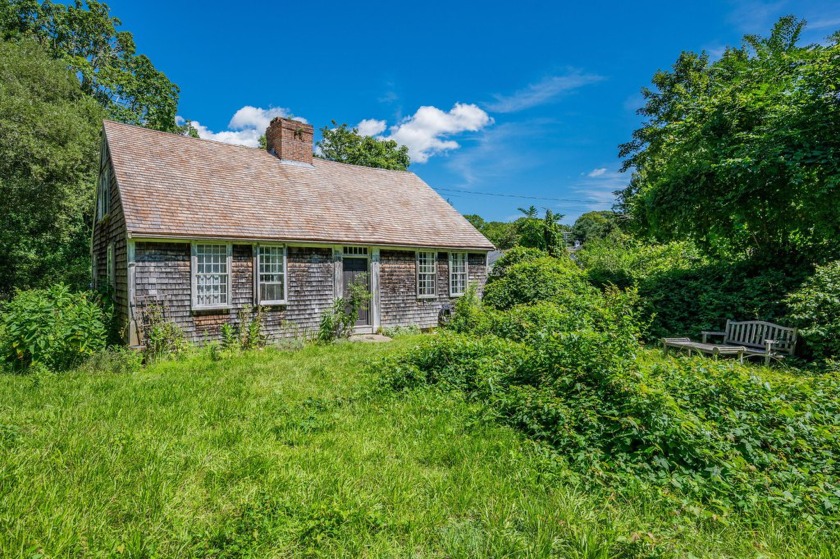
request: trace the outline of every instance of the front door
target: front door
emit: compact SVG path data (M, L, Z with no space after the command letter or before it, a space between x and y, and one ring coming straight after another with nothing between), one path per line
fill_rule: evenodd
M368 266L368 258L361 258L344 256L343 261L343 296L345 300L349 300L350 293L349 288L354 282L363 281L370 292L370 280ZM368 303L366 308L360 309L356 326L370 326L370 304Z

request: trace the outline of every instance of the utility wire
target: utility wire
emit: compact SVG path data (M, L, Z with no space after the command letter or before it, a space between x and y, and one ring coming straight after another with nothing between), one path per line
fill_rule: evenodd
M523 195L496 193L479 192L469 190L445 188L437 188L438 191L471 195L476 195L513 198L548 201L564 202L595 203L597 201L590 199L577 199L565 198L543 197Z

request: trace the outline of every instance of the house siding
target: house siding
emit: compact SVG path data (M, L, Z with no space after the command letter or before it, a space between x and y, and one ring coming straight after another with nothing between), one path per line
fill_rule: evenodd
M125 336L127 332L128 312L127 254L126 227L123 209L115 179L115 175L107 148L103 146L102 151L100 173L108 173L108 190L110 198L110 211L102 220L98 220L95 213L92 239L91 254L95 268L93 281L96 288L103 288L108 285L107 252L109 243L114 242L115 280L114 299L117 322L121 335Z
M437 251L437 273L436 296L432 298L417 298L416 252L401 250L382 250L380 258L380 279L381 323L382 327L417 325L422 328L437 327L441 309L446 305L452 305L457 299L450 296L449 289L449 252ZM477 287L480 296L483 292L486 276L486 255L482 253L469 253L468 258L468 282Z
M253 245L233 244L232 249L231 276L231 307L222 310L193 311L191 307L191 245L187 243L137 242L135 249L135 279L136 303L139 313L152 302L163 306L166 318L179 325L190 340L198 342L219 338L221 326L226 323L239 324L241 311L254 305ZM264 331L271 339L298 336L311 336L317 329L322 313L332 306L334 291L334 270L331 249L304 247L287 247L287 260L288 301L287 305L265 307L263 323Z

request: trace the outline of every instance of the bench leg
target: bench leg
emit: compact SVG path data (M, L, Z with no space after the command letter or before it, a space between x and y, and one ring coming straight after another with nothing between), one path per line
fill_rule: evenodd
M765 366L768 366L769 368L770 363L771 355L768 353L765 357Z

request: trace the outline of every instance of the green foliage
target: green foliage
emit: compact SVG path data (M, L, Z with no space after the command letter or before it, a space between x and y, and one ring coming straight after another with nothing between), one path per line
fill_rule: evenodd
M585 274L569 257L555 258L546 256L533 260L525 260L506 268L504 275L485 286L484 301L488 306L503 310L519 304L541 301L552 301L562 305L568 304L573 305L578 303L580 297L594 296L598 291L587 282Z
M78 365L104 348L107 336L103 310L92 300L92 293L72 293L67 286L60 284L47 289L17 292L12 300L4 304L0 318L0 356L16 370L23 371L39 364L53 371L63 371Z
M751 516L771 509L776 516L795 518L819 526L837 526L840 521L840 496L835 492L840 478L834 459L840 435L840 375L828 373L812 378L794 377L748 366L705 359L672 359L639 348L634 296L613 290L594 311L578 317L550 302L499 313L492 334L446 334L427 341L385 364L384 382L395 391L432 383L462 390L496 412L499 419L553 448L590 485L604 485L629 494L641 487L668 503L664 506L697 521L743 514Z
M112 119L166 131L177 131L176 118L179 89L143 55L138 54L131 32L118 30L120 20L111 16L108 6L95 0L77 1L68 5L46 1L39 4L36 0L10 0L0 5L0 35L3 40L29 39L38 41L52 57L62 61L79 79L82 91L97 101Z
M330 343L339 338L345 338L350 336L359 317L359 312L368 309L371 296L369 286L365 275L356 276L354 281L349 287L349 292L347 298L336 298L331 309L324 312L321 317L318 334L318 340L323 343Z
M791 320L800 328L799 332L815 356L821 359L840 359L840 260L816 268L814 275L807 279L799 289L791 294L787 301L791 311Z
M405 171L411 165L407 147L399 145L396 141L375 138L370 136L362 136L356 128L350 128L345 124L338 125L333 121L333 128L325 127L321 129L322 138L317 144L321 151L321 156L329 160L363 166Z
M61 281L77 289L87 287L90 275L89 245L91 232L90 215L93 202L99 131L103 114L95 102L83 94L75 77L61 62L51 60L38 45L31 41L0 42L0 193L4 206L0 229L0 300L11 296L14 289L44 288Z
M647 121L621 149L625 169L634 169L630 185L621 196L621 203L637 229L663 240L690 238L711 254L731 257L749 255L773 264L779 260L817 262L839 257L840 215L840 139L840 107L834 94L840 81L840 34L835 34L827 45L797 45L805 21L790 16L780 19L768 37L746 36L741 48L728 48L719 60L711 62L706 54L682 53L670 71L658 71L653 78L654 90L642 90L647 103L639 112Z
M265 311L264 307L258 306L254 309L247 306L239 310L236 323L224 323L220 328L221 340L221 347L225 350L233 352L264 348L269 338L263 329L263 322Z
M650 328L644 334L651 341L668 336L688 336L696 338L702 330L721 330L726 320L765 320L787 324L785 297L801 283L808 272L808 268L799 266L767 266L755 261L713 261L703 258L692 243L676 241L664 244L645 243L615 232L606 239L590 242L575 254L591 282L600 287L612 284L621 287L637 287L639 295L639 312L651 319Z
M142 352L123 346L114 346L100 351L94 354L77 369L87 373L103 373L124 374L135 373L141 370L143 363L143 356Z
M593 211L582 214L575 222L571 230L574 239L585 243L606 238L615 232L621 230L622 216L612 211L607 210L605 211Z
M478 215L474 214L468 214L463 216L495 246L498 250L505 250L513 248L517 244L518 236L514 222L486 221Z
M502 256L496 261L488 277L488 284L505 275L508 268L518 263L525 261L532 261L546 256L546 253L540 249L520 246L516 246L504 252Z
M168 319L166 315L166 310L163 304L152 301L144 305L141 310L142 315L141 319L143 344L143 353L145 360L149 363L171 356L178 356L186 353L190 346L181 328L174 322Z

